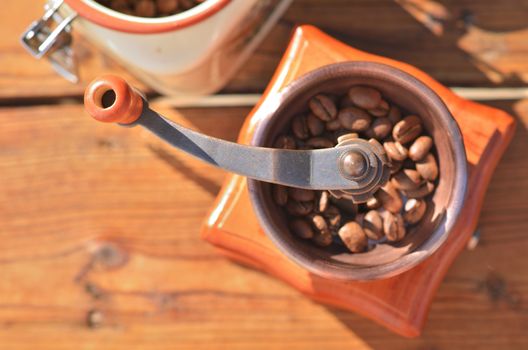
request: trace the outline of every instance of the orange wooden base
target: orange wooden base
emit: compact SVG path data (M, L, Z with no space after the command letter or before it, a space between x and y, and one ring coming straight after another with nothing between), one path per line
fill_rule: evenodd
M305 26L296 29L289 46L262 100L275 93L300 75L324 65L337 62L358 60L379 62L394 66L413 75L435 90L444 101L457 121L463 134L470 172L467 202L454 229L445 244L436 253L423 263L407 272L388 279L368 282L345 282L326 279L310 273L289 260L277 250L262 230L252 208L247 189L245 178L234 175L228 177L203 228L202 237L217 247L228 257L266 272L283 280L317 301L357 312L376 321L395 332L410 337L420 335L434 294L451 264L463 248L475 229L485 192L494 169L512 137L515 126L514 118L502 111L462 99L421 71L409 65L386 58L373 55L352 48L326 35L313 27ZM248 117L240 133L239 142L248 144L258 121L254 114L260 108L260 103Z

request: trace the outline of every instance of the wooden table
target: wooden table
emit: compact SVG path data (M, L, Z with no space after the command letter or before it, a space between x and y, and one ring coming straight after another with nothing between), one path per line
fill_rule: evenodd
M309 22L359 49L402 60L421 68L449 86L512 88L508 90L493 90L491 95L506 94L510 99L485 102L508 111L518 118L518 128L510 147L498 167L487 194L480 221L481 241L475 250L464 252L451 268L432 306L428 323L421 338L406 340L359 316L314 303L287 286L267 276L225 260L199 238L200 226L226 174L178 153L140 129L127 129L97 124L84 115L80 101L83 85L73 86L59 78L46 63L33 60L18 44L18 37L28 23L42 13L41 5L29 0L5 0L1 14L3 34L0 38L0 311L0 349L78 349L247 348L457 349L524 349L528 347L528 155L528 99L516 99L528 79L528 4L517 1L409 1L296 1L261 46L223 93L260 93L271 76L295 24ZM177 121L214 136L234 140L250 107L178 109L158 104L157 108ZM102 55L78 44L84 62L81 72L84 83L100 73L123 71ZM471 90L481 96L483 90Z

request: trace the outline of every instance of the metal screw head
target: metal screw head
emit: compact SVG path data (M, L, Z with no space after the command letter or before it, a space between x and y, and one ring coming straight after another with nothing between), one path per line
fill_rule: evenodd
M349 151L342 159L342 169L345 173L345 175L352 177L358 177L364 175L368 169L367 161L364 156L360 153L355 151Z

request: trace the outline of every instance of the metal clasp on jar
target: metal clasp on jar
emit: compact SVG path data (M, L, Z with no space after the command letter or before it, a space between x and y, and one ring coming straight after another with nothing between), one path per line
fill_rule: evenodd
M72 37L71 34L71 23L77 17L77 13L73 12L65 16L61 14L59 10L63 4L62 0L48 2L45 6L45 13L40 19L32 23L22 35L21 40L23 45L35 58L39 59L45 57L49 60L55 70L66 79L74 83L78 82L77 67L71 46Z

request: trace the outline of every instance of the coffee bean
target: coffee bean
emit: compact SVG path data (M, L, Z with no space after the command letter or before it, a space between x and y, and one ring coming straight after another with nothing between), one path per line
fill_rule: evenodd
M434 183L427 181L418 188L417 189L409 190L402 190L402 192L406 197L411 198L422 198L428 195L433 192L435 187Z
M384 148L387 154L392 160L401 161L405 160L407 158L408 152L407 148L405 148L402 144L398 142L389 141L383 143Z
M409 149L409 158L414 161L418 161L423 159L428 153L431 149L433 145L433 141L431 137L427 136L419 136L413 143Z
M326 247L332 244L333 238L330 232L326 232L324 233L320 232L316 232L313 237L312 240L315 244L322 247Z
M422 176L416 170L410 169L403 169L397 173L393 176L391 181L395 188L403 190L409 190L416 189L422 184L423 180Z
M315 196L315 192L312 190L297 188L290 187L289 189L288 187L288 193L289 197L290 197L296 201L301 202L305 202L314 200Z
M315 137L308 139L306 142L307 145L313 148L319 149L326 148L330 148L334 147L334 143L330 140L323 137Z
M432 153L428 153L421 161L416 162L416 168L423 178L430 181L434 181L438 175L438 168L435 157Z
M376 118L372 123L370 127L367 131L367 135L371 138L375 138L379 140L383 139L389 135L392 129L392 122L387 118Z
M401 198L398 192L390 182L388 182L377 191L376 194L377 198L381 201L383 208L393 213L397 213L401 210L403 203Z
M338 234L341 239L345 245L351 252L356 253L362 252L366 250L368 244L368 240L366 234L358 223L354 221L350 221L344 225L339 229Z
M286 209L288 213L294 216L305 216L311 213L313 209L314 205L312 201L304 202L300 202L293 200L289 199L286 205Z
M293 133L295 137L301 140L307 139L310 135L307 123L306 117L303 115L298 115L293 119L291 127Z
M144 17L154 17L156 14L156 7L153 1L149 0L140 0L136 3L135 8L135 13L137 16Z
M163 13L161 14L169 15L177 12L179 5L178 0L156 0L156 4L158 12Z
M284 135L279 135L276 140L274 144L275 149L276 148L283 149L296 149L296 143L294 138L290 136Z
M403 162L401 161L397 161L392 159L389 164L390 174L392 175L396 173L402 168L403 164Z
M307 118L307 126L312 136L318 136L322 134L324 132L325 128L325 123L320 119L314 115L315 114L310 113Z
M309 239L315 236L312 228L310 224L304 220L302 219L293 219L289 224L290 230L296 235L301 238L305 239Z
M373 210L371 209L376 209L380 208L382 204L381 203L374 195L373 197L369 198L365 204L367 208Z
M364 131L368 129L372 121L372 117L368 113L361 109L354 107L349 107L339 111L338 116L341 126L349 130L356 131Z
M385 212L383 220L383 229L388 241L394 242L399 241L404 238L406 232L404 224L404 220L400 214L394 214L389 212Z
M341 124L339 120L337 119L333 120L328 122L326 122L325 126L326 130L331 131L335 131L341 129Z
M318 201L318 208L319 212L323 213L328 209L330 201L329 198L329 193L326 191L322 191Z
M409 143L418 137L422 131L422 127L420 118L414 115L411 115L406 117L397 123L394 127L392 133L394 140L403 144Z
M327 209L323 214L323 215L327 220L331 228L338 228L341 222L341 215L340 211L337 207L330 205L329 205Z
M277 205L282 206L286 205L286 204L288 200L288 192L287 187L280 185L272 185L272 196L274 200L274 201Z
M397 106L393 105L392 105L389 110L387 117L391 122L394 125L398 123L401 119L401 112L399 108Z
M379 106L381 102L381 94L375 89L369 87L361 86L355 86L350 89L348 93L349 97L355 105L364 109L373 109Z
M315 214L311 215L311 222L316 231L323 234L326 233L330 233L328 224L323 216L318 214Z
M369 114L376 117L384 117L388 114L390 107L386 100L381 100L380 104L375 108L373 109L368 109Z
M329 121L336 118L337 114L337 109L332 99L325 95L319 94L310 99L309 103L309 107L313 114L317 117L323 121Z
M365 214L362 221L362 226L364 231L368 238L375 240L380 240L383 236L383 221L381 216L379 212L375 210L371 210Z
M411 198L404 204L404 212L403 216L405 221L410 224L415 224L419 222L423 217L426 211L427 205L425 201L421 199Z

